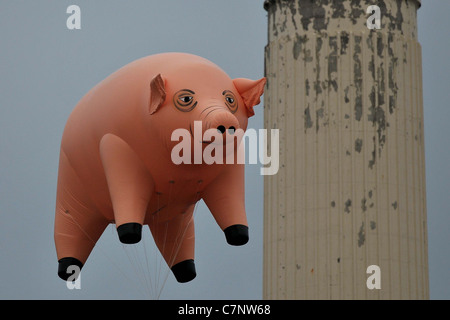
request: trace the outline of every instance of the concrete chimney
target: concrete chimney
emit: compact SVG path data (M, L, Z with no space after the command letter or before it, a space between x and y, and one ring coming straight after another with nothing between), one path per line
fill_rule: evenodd
M263 299L429 299L425 173L421 56L421 48L417 38L417 11L421 4L419 0L268 0L263 4L268 13L268 43L265 50L265 72L268 82L264 97L266 129L280 129L280 169L277 174L264 177L264 244Z

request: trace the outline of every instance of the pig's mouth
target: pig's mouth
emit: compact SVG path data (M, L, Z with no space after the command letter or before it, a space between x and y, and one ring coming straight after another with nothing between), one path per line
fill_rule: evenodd
M222 140L222 143L215 143L214 144L215 140L210 141L204 140L200 140L197 142L204 144L210 144L225 145L231 143L235 142L234 141L232 138L231 141L228 141L228 139L225 139L225 144ZM191 135L193 139L195 139L194 135L192 131L192 126L190 123L189 130ZM223 132L223 131L219 129L218 128L218 132L224 133Z
M203 144L210 144L214 141L210 141L202 140L198 142L201 142ZM189 130L191 135L193 139L195 139L192 131L192 126L190 123Z

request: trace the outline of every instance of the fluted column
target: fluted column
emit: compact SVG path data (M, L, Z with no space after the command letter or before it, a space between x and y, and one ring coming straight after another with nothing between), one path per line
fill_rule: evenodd
M271 0L264 3L268 16L268 43L265 54L265 71L268 81L264 97L266 129L280 129L280 168L277 174L264 177L264 247L263 298L269 299L429 299L422 87L421 48L417 38L417 10L421 3L417 0L290 0ZM369 30L366 25L368 5L378 4L381 14L381 29ZM381 289L369 289L366 284L368 277L367 268L372 264L380 267Z

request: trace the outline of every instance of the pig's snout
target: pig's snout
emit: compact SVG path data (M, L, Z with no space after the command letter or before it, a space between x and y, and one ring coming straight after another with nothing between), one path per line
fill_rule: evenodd
M222 134L224 134L226 130L227 130L225 126L221 125L220 124L217 128L218 132ZM228 129L228 133L230 134L234 134L234 133L236 129L234 126L230 126Z
M236 117L230 113L229 112L217 111L217 114L213 115L211 113L210 119L207 119L209 124L209 129L217 129L218 132L222 134L228 133L229 134L233 135L238 128L239 130L239 123Z

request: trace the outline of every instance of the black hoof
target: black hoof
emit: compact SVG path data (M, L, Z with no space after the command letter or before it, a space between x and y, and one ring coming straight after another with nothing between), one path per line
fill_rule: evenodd
M227 243L231 245L238 246L243 245L247 243L249 239L248 231L248 227L244 225L234 225L227 227L224 231Z
M175 277L178 282L183 283L188 282L192 280L196 277L196 272L195 267L194 260L184 260L174 265L171 269Z
M62 279L66 281L67 281L69 277L74 275L76 276L72 278L72 280L76 280L78 276L79 275L74 273L81 271L83 265L84 264L77 259L72 257L66 257L59 260L58 261L58 276ZM71 270L67 270L69 266L73 266L78 267Z
M116 228L118 233L119 239L122 243L129 244L133 244L138 243L141 239L142 225L138 223L125 223Z

